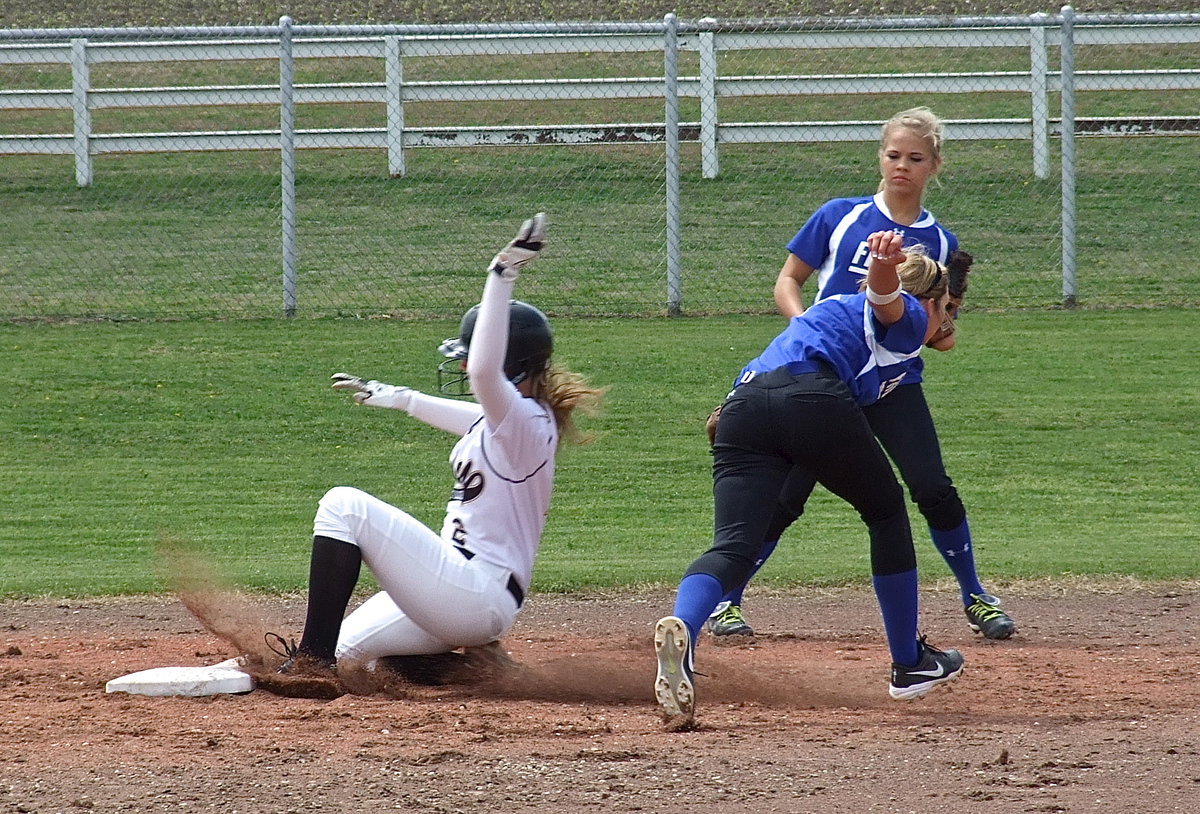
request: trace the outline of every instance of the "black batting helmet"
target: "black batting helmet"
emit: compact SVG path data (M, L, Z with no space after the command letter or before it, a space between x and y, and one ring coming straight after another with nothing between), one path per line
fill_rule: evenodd
M543 312L534 306L518 300L511 300L509 310L509 334L504 366L505 374L515 385L547 368L553 349L553 334L549 321ZM438 367L439 391L461 395L469 395L469 387L460 362L467 358L480 307L475 304L462 318L458 337L447 338L438 349L446 359Z

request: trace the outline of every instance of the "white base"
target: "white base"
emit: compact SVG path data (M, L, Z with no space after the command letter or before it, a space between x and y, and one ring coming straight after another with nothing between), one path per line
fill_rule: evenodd
M106 683L106 693L122 692L151 696L201 696L250 692L255 686L253 677L239 669L242 665L240 659L234 658L215 665L195 667L162 667L145 670L120 677Z

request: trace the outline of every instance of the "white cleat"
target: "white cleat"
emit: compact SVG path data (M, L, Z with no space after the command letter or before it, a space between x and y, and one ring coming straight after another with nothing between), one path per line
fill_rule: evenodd
M654 639L658 665L655 686L656 698L668 718L690 720L694 713L694 678L692 642L687 628L682 620L674 616L668 616L659 620L655 627Z

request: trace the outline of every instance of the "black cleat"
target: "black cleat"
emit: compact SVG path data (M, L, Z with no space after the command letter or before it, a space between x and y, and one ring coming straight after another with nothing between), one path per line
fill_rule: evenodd
M918 642L919 659L916 665L908 666L893 663L889 691L890 697L900 700L910 700L922 697L937 686L957 679L964 669L964 658L960 652L954 649L943 651L927 644L923 635Z
M989 639L1006 639L1012 636L1016 629L1016 622L1001 609L999 599L989 594L972 594L973 603L964 609L971 629Z

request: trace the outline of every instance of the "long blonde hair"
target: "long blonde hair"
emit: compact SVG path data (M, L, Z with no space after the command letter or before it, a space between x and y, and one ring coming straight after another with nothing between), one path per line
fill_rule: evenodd
M552 362L545 369L531 377L531 394L533 398L544 402L550 407L559 430L560 443L564 440L580 443L588 440L580 431L574 422L574 410L579 409L592 416L598 411L605 389L591 387L582 375L558 366Z
M896 128L903 127L912 131L928 144L932 159L940 161L944 137L944 122L928 106L918 106L897 113L883 124L881 132L880 149L882 149L891 131Z
M918 246L905 250L906 258L896 269L902 288L911 294L920 298L939 299L948 289L949 277L944 266L926 254L923 246Z

